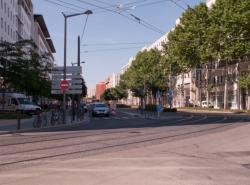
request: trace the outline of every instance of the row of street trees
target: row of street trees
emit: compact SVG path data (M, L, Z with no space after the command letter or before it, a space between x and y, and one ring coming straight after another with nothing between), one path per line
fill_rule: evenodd
M145 97L146 95L154 97L157 90L162 90L166 89L166 83L170 76L176 76L188 72L194 68L200 68L206 66L212 62L222 62L226 63L226 67L233 63L249 62L250 50L250 0L216 0L215 4L210 8L207 7L205 3L201 3L193 8L189 8L181 15L179 24L168 34L168 42L163 45L163 51L152 50L148 51L145 50L138 53L130 68L121 76L121 86L125 88L133 91L135 96L140 97ZM250 80L249 73L245 73L241 79L241 88L249 88ZM225 87L227 83L227 77L225 80ZM227 92L226 87L224 92Z

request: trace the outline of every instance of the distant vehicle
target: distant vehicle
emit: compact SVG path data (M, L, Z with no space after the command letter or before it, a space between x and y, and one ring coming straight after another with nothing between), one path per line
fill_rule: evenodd
M202 108L213 108L213 105L210 101L208 105L207 101L202 101L201 104Z
M110 109L107 104L103 103L94 103L92 106L92 116L109 116L110 114Z
M15 112L20 112L28 114L35 114L39 111L41 111L41 107L36 105L29 100L24 94L18 93L0 93L0 110L4 111Z

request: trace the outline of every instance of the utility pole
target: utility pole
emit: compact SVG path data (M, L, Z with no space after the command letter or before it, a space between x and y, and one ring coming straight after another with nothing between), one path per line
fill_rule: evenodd
M77 52L77 63L80 68L80 37L78 34L78 40L77 41L78 45ZM80 96L78 93L77 98L77 110L79 110L80 106Z
M64 62L63 79L66 80L66 57L67 55L66 56L67 47L66 49L67 45L67 17L63 12L64 20ZM66 93L67 92L63 91L63 124L67 123L66 122Z

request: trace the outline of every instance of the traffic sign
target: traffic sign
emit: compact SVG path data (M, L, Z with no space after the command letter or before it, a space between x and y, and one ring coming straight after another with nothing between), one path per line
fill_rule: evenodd
M67 91L69 87L69 82L66 80L61 80L60 85L61 90L63 91Z
M70 84L69 89L67 90L76 89L82 89L82 85L80 84ZM52 90L60 90L61 89L60 84L52 84Z
M78 74L67 74L66 77L66 79L82 79L82 76ZM52 81L60 80L64 79L64 75L62 74L55 74L53 75L52 76Z
M82 72L82 67L80 66L66 66L66 74L70 74L68 73L75 74L81 74ZM52 74L63 74L64 70L64 67L62 66L58 66L60 67L54 67L52 70Z
M82 94L82 90L68 90L64 92L67 94ZM64 93L60 90L51 90L51 94L62 94Z

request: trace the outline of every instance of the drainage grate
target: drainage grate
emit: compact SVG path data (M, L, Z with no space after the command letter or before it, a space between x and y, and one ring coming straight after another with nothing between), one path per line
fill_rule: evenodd
M250 164L242 164L243 167L250 169Z

